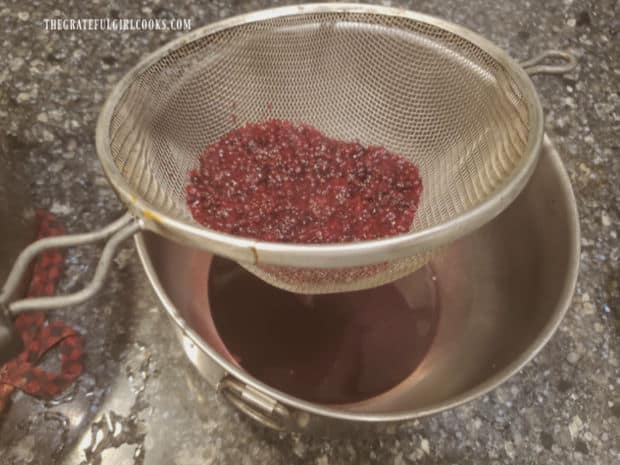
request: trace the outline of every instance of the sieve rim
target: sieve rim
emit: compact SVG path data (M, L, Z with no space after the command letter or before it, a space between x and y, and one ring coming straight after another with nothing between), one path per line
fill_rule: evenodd
M535 87L525 70L503 50L480 35L464 27L436 17L400 8L346 3L316 3L267 9L231 17L202 27L179 37L149 54L137 64L116 84L106 100L99 115L96 131L96 149L105 175L123 202L140 221L142 227L174 240L241 262L310 268L336 268L374 264L424 252L448 243L471 232L496 217L513 201L526 185L534 171L543 140L543 112ZM446 221L424 229L386 238L344 243L308 244L269 242L219 232L202 226L189 224L163 212L141 196L125 178L113 160L110 142L110 126L115 109L126 90L138 74L171 52L191 42L223 30L249 23L282 17L315 13L362 13L405 18L439 27L470 42L487 53L502 66L517 83L528 111L528 141L522 158L497 190L478 205Z

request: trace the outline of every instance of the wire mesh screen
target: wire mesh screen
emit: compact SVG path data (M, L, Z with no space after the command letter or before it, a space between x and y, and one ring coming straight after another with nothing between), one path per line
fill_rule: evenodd
M526 151L530 117L523 94L509 72L484 50L458 35L431 24L409 18L366 13L330 12L279 17L238 25L199 38L175 49L142 71L127 88L113 112L110 128L111 153L116 165L137 194L164 213L189 223L194 223L185 202L185 188L204 148L238 125L275 118L313 125L330 137L385 147L412 160L419 167L425 190L410 231L418 231L441 224L473 208L492 195L515 172ZM246 267L271 283L298 292L313 293L343 291L378 285L395 279L423 265L433 254L429 251L382 264L338 270L296 269L258 265Z

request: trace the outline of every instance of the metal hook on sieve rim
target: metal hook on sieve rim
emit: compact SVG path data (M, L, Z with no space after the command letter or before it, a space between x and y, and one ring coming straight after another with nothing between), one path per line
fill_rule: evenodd
M102 287L109 270L113 258L121 243L140 230L141 224L129 212L120 218L99 230L88 233L57 236L40 239L32 243L20 253L9 274L0 294L0 363L11 358L19 351L21 344L18 336L13 329L11 319L21 313L34 310L59 308L84 302L94 296ZM39 297L14 300L18 289L31 262L42 252L49 249L65 248L108 240L102 252L94 275L89 284L79 291L71 294L48 297Z
M525 61L520 62L521 67L530 75L543 74L563 74L572 71L577 65L577 59L571 52L552 49L551 50L547 50L532 58ZM557 60L561 60L563 64L541 64L548 60L550 61Z

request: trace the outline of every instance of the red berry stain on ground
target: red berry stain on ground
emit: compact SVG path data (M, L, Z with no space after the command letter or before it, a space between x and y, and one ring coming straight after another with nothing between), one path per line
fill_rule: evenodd
M356 142L345 142L327 137L315 128L304 124L298 125L288 121L274 119L259 123L251 123L227 133L217 142L207 147L200 157L200 167L190 173L190 182L186 187L187 203L195 220L205 226L222 232L269 241L301 243L331 243L373 239L396 235L409 231L417 209L422 189L422 183L417 166L403 157L378 146L365 147Z

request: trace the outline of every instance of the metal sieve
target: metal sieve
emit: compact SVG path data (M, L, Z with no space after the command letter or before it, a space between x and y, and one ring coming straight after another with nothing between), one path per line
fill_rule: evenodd
M37 308L53 308L86 299L100 287L112 254L120 242L143 227L179 242L230 258L273 285L300 293L339 292L376 286L400 278L425 264L439 248L483 225L502 211L525 186L536 164L543 133L542 109L528 72L562 73L575 67L574 57L564 52L548 52L524 64L525 70L490 42L468 30L433 17L399 9L364 5L331 3L276 8L227 19L189 33L146 57L119 82L105 103L98 121L96 143L103 170L131 213L101 231L62 239L48 239L23 253L0 298L12 313ZM333 138L383 146L412 160L419 168L425 188L410 232L385 239L339 244L313 245L265 242L221 233L201 226L192 219L185 202L184 189L203 149L240 123L264 120L270 116L310 124ZM79 244L110 237L92 285L75 296L12 302L19 277L30 259L44 248ZM560 58L566 62L556 66L535 66L546 57Z
M340 292L376 286L409 274L427 262L440 246L477 228L501 212L524 187L535 165L543 131L542 111L533 86L523 69L490 43L471 32L437 19L406 11L372 6L330 4L287 7L238 17L201 29L157 51L132 70L114 89L101 114L97 131L97 148L106 173L131 210L151 228L167 236L239 261L243 266L271 284L298 293ZM333 245L305 245L262 242L212 231L194 222L187 207L184 187L204 148L241 123L259 121L272 116L313 125L333 138L382 145L418 164L425 185L421 203L409 233L387 239Z

